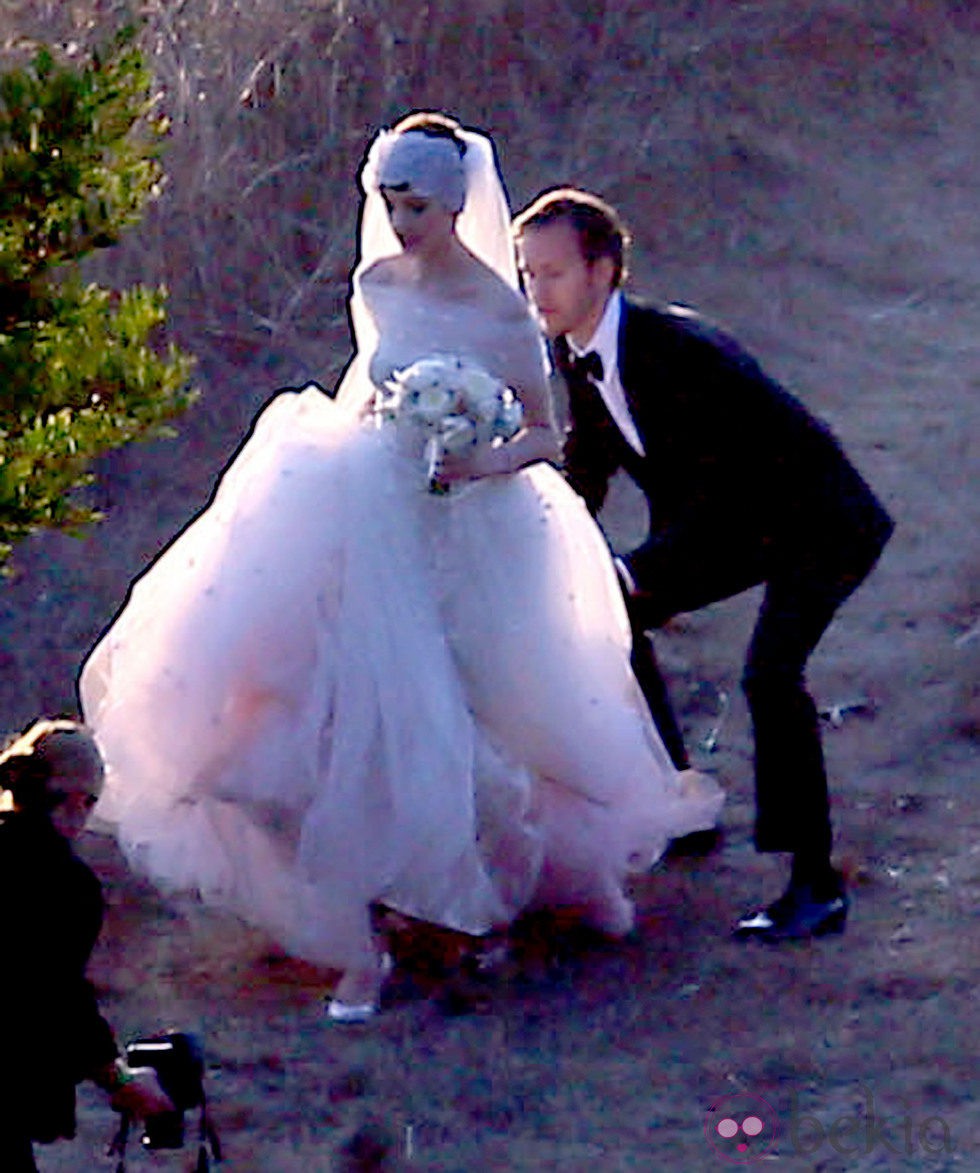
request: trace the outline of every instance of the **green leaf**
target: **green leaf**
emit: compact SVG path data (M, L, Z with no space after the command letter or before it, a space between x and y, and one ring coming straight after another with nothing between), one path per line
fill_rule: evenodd
M161 346L159 337L166 324L165 291L138 286L118 291L83 282L77 263L94 250L111 246L135 222L163 185L159 156L165 125L153 113L152 79L136 44L134 30L125 30L88 62L63 64L48 47L40 49L29 66L0 75L0 569L6 563L15 542L44 525L76 532L99 517L74 494L91 481L91 462L104 451L132 441L173 434L169 425L197 396L189 384L194 359L173 345Z

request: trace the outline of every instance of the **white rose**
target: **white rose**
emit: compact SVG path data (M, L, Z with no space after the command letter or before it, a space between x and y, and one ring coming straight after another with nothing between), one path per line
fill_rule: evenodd
M420 360L394 374L389 386L397 394L399 409L411 418L428 426L436 425L455 408L457 397L452 385L455 373L453 361L438 357Z
M494 421L498 413L504 388L500 381L481 368L473 366L467 366L462 373L460 392L466 410L474 418L488 422Z
M440 432L443 450L448 453L459 454L465 452L476 444L480 439L477 426L474 421L464 416L449 416L444 422Z
M411 385L408 389L406 397L406 408L412 417L422 423L431 426L436 425L451 412L456 402L456 397L451 389L444 384L431 382L420 385Z

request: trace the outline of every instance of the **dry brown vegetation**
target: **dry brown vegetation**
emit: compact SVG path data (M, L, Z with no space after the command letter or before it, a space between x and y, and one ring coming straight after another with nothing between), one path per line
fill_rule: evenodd
M726 324L832 425L897 517L900 529L874 577L844 611L813 662L812 681L823 704L867 697L872 712L827 729L843 860L855 884L856 912L844 941L776 952L738 949L724 937L729 918L777 880L749 848L750 743L736 682L755 597L714 607L677 626L660 644L696 744L715 722L700 700L721 690L734 695L714 754L700 754L731 790L725 851L705 860L665 865L641 884L642 935L628 946L573 955L548 975L508 974L484 1013L452 1018L431 998L401 999L371 1031L341 1036L323 1023L318 1002L326 976L264 954L264 944L198 912L164 906L122 869L110 841L92 838L91 854L112 882L114 906L97 972L109 1010L125 1033L176 1020L205 1032L233 1170L328 1169L351 1131L370 1118L391 1141L389 1161L426 1169L717 1169L702 1131L706 1107L734 1088L769 1097L786 1125L796 1106L828 1126L858 1109L865 1086L897 1124L891 1143L843 1157L829 1143L805 1157L787 1131L775 1150L786 1169L970 1169L980 1126L969 1092L975 1058L980 825L976 788L980 595L977 480L980 278L976 112L980 91L980 19L974 5L947 0L555 0L545 5L508 0L147 0L2 0L0 61L22 57L33 37L84 46L128 15L138 16L172 126L166 191L139 230L99 262L100 280L167 282L173 336L199 357L203 397L173 442L120 453L106 461L98 493L109 520L84 541L43 534L20 549L21 578L0 592L0 727L17 728L39 711L70 711L77 667L134 575L205 499L259 404L278 386L315 377L329 386L349 353L344 302L357 217L356 169L372 132L410 108L439 107L493 133L514 205L559 180L593 187L621 206L636 235L635 286L649 295L690 302ZM44 1154L44 1170L96 1169L106 1113L87 1100L80 1143ZM955 1152L904 1151L902 1119L947 1121ZM625 490L605 520L617 536L641 525Z

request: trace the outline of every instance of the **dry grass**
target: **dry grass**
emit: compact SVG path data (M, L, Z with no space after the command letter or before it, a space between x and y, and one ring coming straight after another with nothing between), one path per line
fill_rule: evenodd
M887 140L935 130L937 80L960 67L955 48L921 12L930 5L869 5L859 21L841 4L707 2L685 6L568 0L537 6L498 0L406 4L399 0L299 0L29 3L7 2L8 45L36 35L85 46L128 15L144 21L142 38L174 129L166 161L170 186L141 231L102 266L117 279L162 278L174 292L174 318L187 343L280 347L299 336L310 346L321 336L323 321L341 322L358 206L353 181L361 154L373 130L412 107L444 108L494 133L516 203L522 203L547 181L570 180L599 186L634 221L640 246L656 245L662 259L700 262L733 247L771 249L830 196L823 218L848 214L818 180L820 150L849 135L857 142L870 124Z

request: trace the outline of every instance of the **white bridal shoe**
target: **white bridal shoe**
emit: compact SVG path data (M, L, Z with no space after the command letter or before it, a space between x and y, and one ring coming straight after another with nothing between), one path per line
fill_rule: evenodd
M378 1013L381 987L394 968L394 963L390 954L386 952L381 955L376 970L370 974L366 971L349 971L345 973L338 984L338 993L348 979L350 985L363 989L373 985L373 995L369 1001L346 1000L342 997L333 997L327 1005L327 1017L332 1021L344 1024L354 1024L367 1022Z

